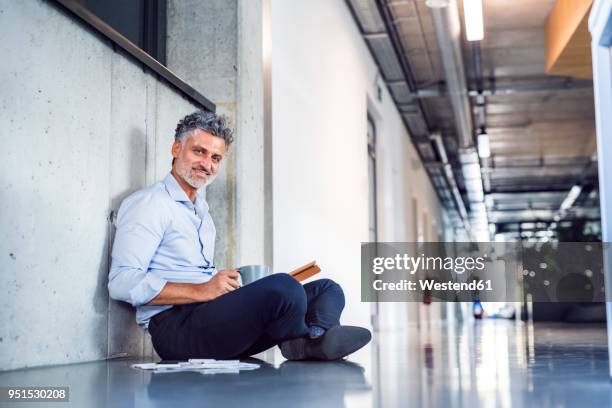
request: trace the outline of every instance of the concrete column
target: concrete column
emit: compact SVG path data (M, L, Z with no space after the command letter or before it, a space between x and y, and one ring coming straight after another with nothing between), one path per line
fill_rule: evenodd
M604 243L604 268L606 296L608 300L612 294L612 256L609 244L612 239L612 163L609 159L612 155L612 117L610 113L612 109L612 0L599 0L594 3L589 20L589 29L592 35L593 78L596 116L596 124L599 182L600 206L602 229L602 239ZM612 302L607 302L608 349L612 362ZM610 375L612 378L612 365L610 365Z
M237 102L237 131L239 139L236 148L237 155L236 172L236 235L237 239L236 260L238 265L262 263L273 266L272 247L272 226L272 151L270 74L271 70L269 28L269 0L239 0L238 5L238 63Z
M266 170L272 165L269 160L271 145L266 140L264 123L265 117L263 42L263 10L264 0L230 0L200 1L170 0L168 4L168 67L188 83L212 100L217 106L217 112L228 116L235 131L235 142L230 148L220 175L206 193L217 230L215 261L218 267L233 267L246 264L265 263L271 266L271 171Z

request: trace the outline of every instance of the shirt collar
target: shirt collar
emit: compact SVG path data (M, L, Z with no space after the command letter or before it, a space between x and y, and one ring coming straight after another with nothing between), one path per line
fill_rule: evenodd
M185 202L189 207L194 206L208 212L208 206L205 200L201 198L199 194L196 194L195 202L193 204L174 176L170 171L163 181L166 189L172 199L179 202Z
M163 182L171 198L176 201L183 202L191 202L184 190L181 187L178 182L175 178L172 173L168 173Z

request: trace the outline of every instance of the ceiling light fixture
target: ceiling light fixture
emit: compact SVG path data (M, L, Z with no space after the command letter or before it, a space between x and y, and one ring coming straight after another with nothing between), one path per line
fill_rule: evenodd
M560 211L563 212L567 210L572 207L582 191L582 187L579 185L574 185L566 197L563 201L560 207Z
M434 8L444 8L449 6L449 0L426 0L425 3L427 7Z
M484 38L483 17L483 7L482 0L463 0L464 11L465 27L466 37L468 41L479 41Z
M480 134L478 134L477 138L478 156L483 159L489 158L491 156L490 143L489 137L487 133L483 130L482 130Z

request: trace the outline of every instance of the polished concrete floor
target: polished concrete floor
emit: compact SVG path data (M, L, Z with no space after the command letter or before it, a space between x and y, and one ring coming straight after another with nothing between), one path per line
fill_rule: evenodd
M20 370L0 373L0 386L50 385L70 387L70 403L54 403L49 406L96 407L231 407L235 406L262 407L406 407L519 407L612 406L612 384L609 380L605 325L538 324L533 325L499 320L484 320L457 325L439 324L422 324L405 331L377 333L372 344L341 363L285 362L277 351L267 353L260 369L233 374L204 375L197 373L175 373L157 374L131 369L129 360L90 363ZM0 403L0 406L26 407L27 403ZM30 406L41 407L41 402Z

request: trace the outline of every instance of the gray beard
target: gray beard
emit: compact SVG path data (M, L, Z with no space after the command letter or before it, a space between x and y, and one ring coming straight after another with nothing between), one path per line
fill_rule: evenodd
M177 170L178 175L182 177L190 186L198 190L203 187L206 187L212 183L216 177L216 175L209 176L206 180L196 179L191 176L192 172L191 168L183 168L179 166Z
M217 175L210 175L204 184L203 187L205 188L209 186L215 179Z

